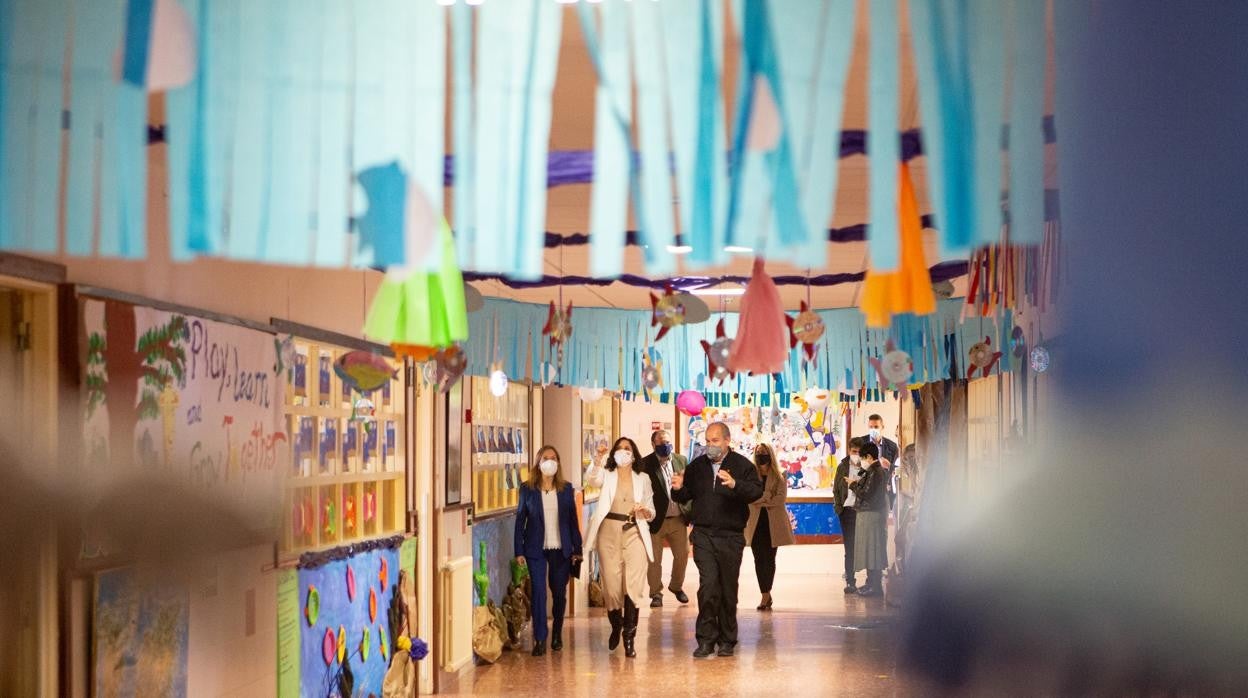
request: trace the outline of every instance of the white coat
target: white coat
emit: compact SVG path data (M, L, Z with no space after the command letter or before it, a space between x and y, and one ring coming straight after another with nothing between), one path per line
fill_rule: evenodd
M647 474L634 472L631 467L626 469L618 467L614 470L608 470L596 464L591 464L584 474L585 485L600 488L601 494L596 508L590 522L584 549L588 551L596 550L596 543L599 529L610 510L618 485L619 474L623 471L632 475L635 502L643 505L648 515L646 519L652 519L654 515L653 493L650 478ZM637 530L640 535L648 560L654 561L650 529L639 516Z

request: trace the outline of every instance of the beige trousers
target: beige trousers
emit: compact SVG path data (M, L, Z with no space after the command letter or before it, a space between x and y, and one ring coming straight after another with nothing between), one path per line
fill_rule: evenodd
M599 530L597 546L601 568L601 576L604 604L608 611L624 608L625 595L631 597L636 605L641 606L645 597L648 562L643 542L636 526L624 531L622 522L608 519L603 521ZM637 525L646 525L645 521L639 521Z
M689 557L689 534L687 528L680 516L666 517L659 531L651 537L655 560L649 564L648 575L650 597L660 595L663 589L662 580L662 556L663 542L666 540L672 551L673 565L668 589L674 593L682 591Z

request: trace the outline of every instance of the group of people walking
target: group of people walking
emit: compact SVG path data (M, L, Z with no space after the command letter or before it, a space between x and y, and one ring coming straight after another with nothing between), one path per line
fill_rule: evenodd
M719 421L707 426L705 452L691 462L675 452L668 432L657 429L651 436L652 452L643 458L633 439L618 437L602 463L592 463L584 474L585 484L601 491L582 542L572 486L562 478L559 451L548 445L538 451L537 464L520 493L515 534L516 557L532 574L533 656L560 650L569 576L587 550L598 552L602 595L610 627L608 648L613 651L622 643L626 657L635 657L640 605L663 606L662 553L664 543L672 550L673 566L666 590L681 604L690 600L683 588L690 548L700 576L694 657L733 656L737 642L738 579L745 545L750 544L761 595L758 611L771 610L777 548L795 542L786 506L787 483L770 445L757 444L752 460L732 450L730 427ZM833 496L845 538L847 594L878 595L887 561L887 519L893 488L885 464L896 461L896 445L886 439L883 457L876 416L872 416L872 438L854 439L836 474ZM552 597L552 623L547 629L547 587ZM866 584L858 590L854 574L866 569Z

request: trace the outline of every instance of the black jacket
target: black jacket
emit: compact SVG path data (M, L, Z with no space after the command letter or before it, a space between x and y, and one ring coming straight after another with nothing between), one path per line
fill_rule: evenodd
M657 535L665 521L669 503L669 499L659 460L657 454L653 453L642 459L643 469L650 477L653 492L656 515L649 523L652 535ZM678 459L677 454L673 454L671 463L674 474L684 472L685 466L679 464L684 462L682 455ZM681 506L681 517L684 524L689 524L689 512L687 506Z
M865 471L860 480L850 486L853 490L857 500L854 509L859 512L887 512L890 505L888 494L888 482L891 477L891 471L885 469L877 463Z
M833 495L835 511L839 517L844 508L844 504L848 497L849 491L848 480L851 464L848 456L841 460L834 474Z
M742 536L749 517L749 503L759 499L764 493L764 488L755 466L744 455L730 451L721 463L721 470L726 469L735 481L735 487L730 488L720 483L714 473L711 461L704 455L698 457L685 468L683 487L672 491L672 498L679 503L692 502L692 523L695 529L716 533L734 533Z

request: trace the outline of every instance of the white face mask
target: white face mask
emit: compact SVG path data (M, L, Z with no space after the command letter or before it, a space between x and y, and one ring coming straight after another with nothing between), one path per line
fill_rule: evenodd
M861 461L860 455L849 455L850 462L855 465L859 465Z
M869 431L870 438L873 440L879 440L882 431L878 428L870 428Z
M546 476L554 476L558 470L558 463L554 460L547 459L540 462L539 467L542 474Z
M631 451L622 449L614 452L614 462L619 466L625 467L630 466L633 462L633 455Z

